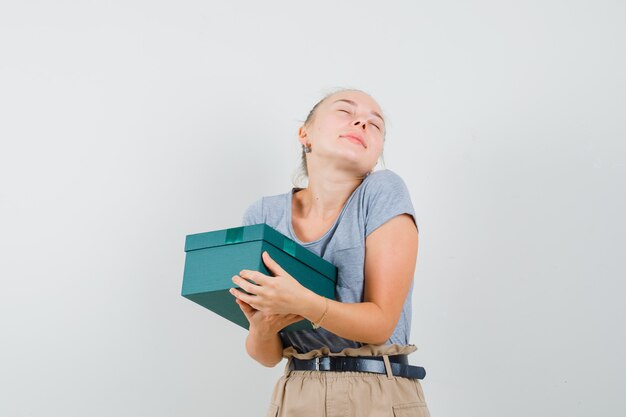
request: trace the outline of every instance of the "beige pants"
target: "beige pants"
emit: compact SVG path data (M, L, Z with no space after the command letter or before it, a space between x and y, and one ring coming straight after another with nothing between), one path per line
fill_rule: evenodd
M333 354L325 347L300 354L292 347L285 348L282 356L288 359L283 376L276 382L266 417L430 417L420 380L393 376L387 355L410 354L418 349L414 345L402 346L395 344L389 345L368 345L358 348L348 348ZM320 356L376 356L382 356L386 366L387 374L349 371L288 370L293 357L300 359L309 359Z

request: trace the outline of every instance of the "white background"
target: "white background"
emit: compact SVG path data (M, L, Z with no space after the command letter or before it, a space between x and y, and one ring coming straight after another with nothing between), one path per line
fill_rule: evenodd
M284 363L266 369L245 354L245 331L181 296L185 235L240 225L244 208L260 196L288 192L300 156L297 129L314 103L333 87L362 88L378 101L389 120L384 166L402 176L410 190L420 226L420 244L413 299L412 341L419 349L409 357L428 371L422 383L432 416L623 416L626 412L624 342L624 261L626 150L626 28L626 6L621 1L579 1L297 2L124 1L1 2L0 12L0 416L263 416Z

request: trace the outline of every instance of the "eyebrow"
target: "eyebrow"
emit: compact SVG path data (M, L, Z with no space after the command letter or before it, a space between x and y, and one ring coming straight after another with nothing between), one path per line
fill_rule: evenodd
M333 104L340 101L345 102L346 102L355 106L357 106L357 103L351 100L347 99L338 99L333 102ZM378 117L384 122L385 122L384 118L377 112L375 111L371 111L370 113Z

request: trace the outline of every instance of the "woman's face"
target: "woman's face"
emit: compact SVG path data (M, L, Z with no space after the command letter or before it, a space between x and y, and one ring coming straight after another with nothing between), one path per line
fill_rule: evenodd
M380 107L369 95L357 91L343 91L329 97L317 107L312 123L307 127L300 127L299 134L301 143L310 144L312 151L308 156L307 164L310 171L323 163L334 163L338 168L353 171L360 175L364 175L375 167L382 152L385 132L385 125Z

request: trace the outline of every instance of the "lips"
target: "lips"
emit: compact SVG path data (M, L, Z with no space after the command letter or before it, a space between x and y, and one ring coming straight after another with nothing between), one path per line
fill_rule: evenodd
M366 148L366 146L363 139L359 136L351 134L347 134L345 135L341 135L341 137L353 139L359 142L362 146Z

